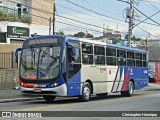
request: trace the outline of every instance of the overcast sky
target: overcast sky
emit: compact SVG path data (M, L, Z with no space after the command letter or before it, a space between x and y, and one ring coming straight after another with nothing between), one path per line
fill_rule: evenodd
M56 16L56 31L62 30L67 34L73 34L78 32L81 31L85 32L87 29L87 31L95 36L102 36L103 29L99 27L103 27L103 24L105 24L106 29L107 27L111 29L116 30L116 29L118 25L118 30L122 32L122 36L123 35L127 34L128 28L128 24L129 23L125 22L126 18L125 9L130 6L129 5L129 4L115 0L55 0L56 2L56 15L63 16L61 17L60 17ZM160 13L159 13L152 17L153 21L149 20L144 21L150 24L142 23L138 25L138 26L147 31L152 34L150 35L136 26L133 30L133 34L137 37L145 38L148 37L152 38L156 38L156 39L160 37ZM135 0L134 6L144 14L149 17L156 13L160 10L160 0ZM142 21L148 17L146 17L136 10L135 11L135 17L136 21L134 23L136 24L140 22L136 20L138 20ZM83 24L79 22L83 22L93 25L92 26ZM84 28L80 28L71 26L71 25L75 25ZM73 20L70 20L62 17L65 17L73 19ZM77 5L81 6L85 8L85 9L78 7ZM94 30L96 31L91 31L90 29ZM130 1L128 0L122 0L125 1ZM77 20L78 22L72 21ZM75 3L76 5L75 5L71 3ZM99 14L92 13L95 12ZM69 1L71 2L66 2ZM87 9L89 10L84 10ZM97 15L100 14L102 15ZM93 27L96 26L98 27Z

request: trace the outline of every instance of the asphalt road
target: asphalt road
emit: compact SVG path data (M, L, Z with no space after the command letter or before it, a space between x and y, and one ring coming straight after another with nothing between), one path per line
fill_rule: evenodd
M121 94L110 94L106 97L102 98L93 96L92 100L88 102L81 102L76 98L57 98L54 103L47 103L43 100L26 102L16 102L4 103L0 103L0 111L160 111L160 91L138 91L131 97L123 97L119 95Z

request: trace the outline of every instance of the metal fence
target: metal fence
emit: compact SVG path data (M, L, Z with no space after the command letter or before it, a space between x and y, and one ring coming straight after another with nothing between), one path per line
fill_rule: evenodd
M18 67L18 65L15 61L15 52L8 53L2 52L0 52L0 69L17 69Z

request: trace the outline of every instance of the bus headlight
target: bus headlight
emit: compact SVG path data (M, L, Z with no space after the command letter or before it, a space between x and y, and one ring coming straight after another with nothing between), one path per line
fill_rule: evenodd
M60 84L56 82L57 83L53 83L52 86L52 87L56 87Z

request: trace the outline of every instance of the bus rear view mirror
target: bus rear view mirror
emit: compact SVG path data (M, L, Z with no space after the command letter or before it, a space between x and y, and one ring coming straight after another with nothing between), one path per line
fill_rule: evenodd
M69 43L65 44L67 45L68 57L69 64L70 62L71 64L73 60L74 62L74 57L76 54L76 48Z
M76 48L74 46L69 43L67 43L67 48L71 48L72 57L76 55Z
M72 46L72 55L75 56L76 54L76 48Z
M15 62L18 63L18 52L23 50L21 49L23 48L17 48L15 52Z

